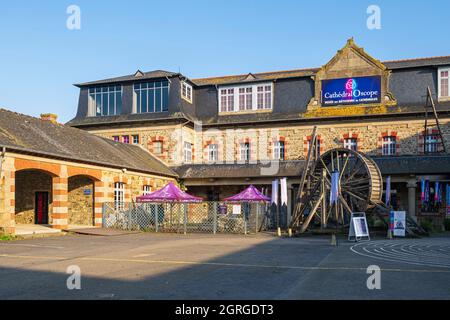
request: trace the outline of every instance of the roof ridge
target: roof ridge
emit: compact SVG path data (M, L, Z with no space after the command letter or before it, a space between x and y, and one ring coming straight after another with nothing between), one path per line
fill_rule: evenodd
M250 73L254 75L260 75L274 73L287 73L291 72L310 71L316 70L322 67L311 67L309 68L288 69L284 70L277 70L261 72L256 72L258 73L251 72L244 74L243 73L231 75L219 76L204 77L198 78L192 78L192 81L200 81L216 79L222 79L236 77L244 77ZM443 58L450 58L450 55L443 55L441 56L422 57L416 58L412 58L392 60L386 60L380 62L382 63L401 62L412 61L425 60L429 60Z
M257 75L261 75L271 73L284 73L293 72L306 71L310 71L318 69L320 69L320 67L315 67L311 68L303 68L295 69L279 70L260 72L250 72L243 74L239 74L220 76L216 76L197 78L191 78L192 81L205 80L220 78L224 78L237 77L241 76L244 77L250 74Z
M394 60L389 60L381 61L382 63L399 62L412 61L423 60L427 60L443 58L450 58L450 55L444 55L442 56L436 56L426 57L410 58Z

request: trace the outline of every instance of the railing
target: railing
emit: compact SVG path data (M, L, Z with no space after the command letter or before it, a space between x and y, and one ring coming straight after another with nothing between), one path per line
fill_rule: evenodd
M190 233L230 233L241 234L256 233L267 230L272 226L271 217L268 210L268 206L264 203L252 202L237 204L226 204L212 201L214 202L172 203L139 203L129 202L117 204L111 203L105 203L103 206L103 227L124 230L133 230L157 232Z

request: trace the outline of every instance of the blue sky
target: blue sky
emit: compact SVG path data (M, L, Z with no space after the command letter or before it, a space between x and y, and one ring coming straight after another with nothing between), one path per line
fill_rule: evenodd
M381 60L450 55L450 17L450 2L441 0L415 1L348 0L344 1L276 1L254 0L166 1L160 0L96 1L29 1L16 0L0 3L0 107L36 116L43 112L57 113L61 122L69 121L75 114L78 100L78 89L71 84L133 73L138 69L145 71L157 69L180 71L191 78L242 73L313 67L324 65L350 36L370 54ZM367 7L373 3L381 8L381 30L370 30L366 27ZM81 10L81 30L66 29L67 7L72 4L78 5Z

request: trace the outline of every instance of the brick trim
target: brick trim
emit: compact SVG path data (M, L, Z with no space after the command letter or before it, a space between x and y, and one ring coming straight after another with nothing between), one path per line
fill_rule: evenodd
M273 138L269 139L269 142L267 146L267 154L270 159L273 159L274 154L273 153L274 144L277 142L284 142L284 159L287 160L288 160L288 142L285 136L279 136L277 137L271 137Z
M305 157L307 157L309 151L310 141L312 140L312 136L308 135L310 136L304 136L303 139L303 152ZM321 135L317 135L317 138L320 144L320 154L323 154L325 151L325 142L322 136Z
M377 155L380 156L395 156L400 154L400 139L398 135L398 132L396 131L386 130L388 131L380 132L382 133L378 136L377 143ZM391 137L391 136L396 138L396 151L394 155L383 155L382 149L383 147L383 138L387 137Z

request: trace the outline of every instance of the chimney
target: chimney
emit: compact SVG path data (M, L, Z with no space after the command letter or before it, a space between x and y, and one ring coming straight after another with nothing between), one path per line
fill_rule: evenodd
M55 114L50 113L40 114L40 119L45 121L49 121L54 124L57 124L57 115Z

